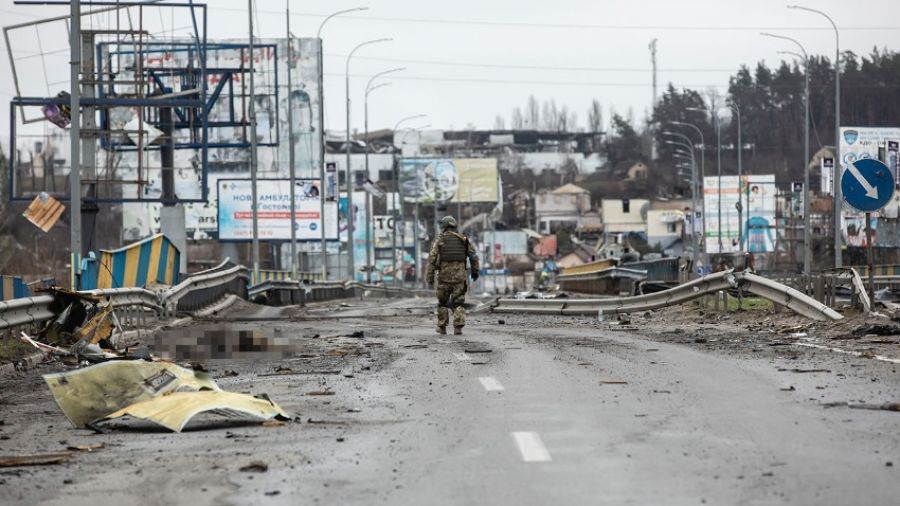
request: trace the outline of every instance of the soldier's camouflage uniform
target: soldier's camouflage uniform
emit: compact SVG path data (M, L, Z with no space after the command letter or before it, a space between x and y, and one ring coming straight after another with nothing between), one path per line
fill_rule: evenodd
M432 246L429 256L426 273L426 279L430 284L434 282L434 272L438 271L436 287L436 295L438 299L437 322L438 327L445 328L449 323L451 309L453 313L454 328L462 328L465 324L465 310L464 305L465 297L468 287L466 261L441 261L441 252L446 250L446 241L461 241L465 250L465 254L473 271L477 272L479 268L478 260L474 246L470 243L466 237L454 230L446 230L439 235Z

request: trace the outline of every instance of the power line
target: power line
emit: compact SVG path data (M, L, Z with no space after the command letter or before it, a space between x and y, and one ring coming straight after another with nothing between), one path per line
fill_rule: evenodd
M652 87L650 82L626 83L567 81L524 80L444 77L396 75L390 79L398 80L471 83L500 84L517 84L567 86L606 87ZM684 89L731 88L749 90L768 88L773 89L788 89L797 88L797 85L772 85L762 86L752 85L748 86L725 84L679 84L671 83L677 88ZM900 83L894 84L853 85L847 89L900 89ZM367 74L349 74L355 78L366 78L371 76ZM324 73L329 77L344 77L344 74L336 73ZM829 89L829 85L820 85L818 86L810 86L811 89Z
M558 29L618 30L664 30L679 31L683 30L696 31L755 31L778 30L805 31L832 31L832 27L808 26L728 26L718 25L714 26L704 25L691 26L685 25L613 25L562 23L544 23L501 21L466 20L456 19L410 18L349 15L343 15L341 19L351 19L367 21L414 23L420 24L425 23L455 25ZM900 30L900 26L842 26L840 31ZM326 18L329 14L311 13L298 13L292 12L290 16L301 17ZM233 11L240 11L240 9L224 7L208 7L212 10ZM284 12L260 10L261 13L282 16Z
M400 63L406 63L468 67L537 70L568 71L611 72L650 72L651 68L603 67L577 67L555 66L522 65L468 62L433 60L404 59L363 56L354 56L354 59ZM709 72L734 72L736 69L716 68L663 68L657 70L669 72L696 72L700 73ZM346 58L347 55L326 53L326 57Z

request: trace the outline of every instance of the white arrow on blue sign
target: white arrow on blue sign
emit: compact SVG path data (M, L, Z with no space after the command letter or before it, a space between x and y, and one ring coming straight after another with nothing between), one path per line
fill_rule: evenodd
M841 176L841 187L844 199L850 206L862 212L871 212L876 211L884 207L894 194L894 177L888 167L883 163L875 159L860 159L848 166Z

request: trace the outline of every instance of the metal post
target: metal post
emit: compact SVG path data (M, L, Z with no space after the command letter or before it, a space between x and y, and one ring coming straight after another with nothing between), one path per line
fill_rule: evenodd
M739 251L744 252L744 241L743 234L744 228L743 213L745 209L742 200L742 193L740 189L743 182L742 159L742 120L739 106L732 104L732 108L737 115L738 126L737 147L738 179L738 186L739 190L738 199L739 204L738 209L739 227L738 231L739 239ZM749 217L749 209L748 214Z
M809 110L810 106L809 73L809 58L805 55L804 59L805 63L805 103L804 126L804 151L805 155L804 162L804 206L804 273L808 275L811 271L812 257L811 224L811 219L810 202L811 198L810 185L810 144L809 134L810 114Z
M71 270L70 281L73 290L77 290L80 278L80 258L82 249L81 226L81 183L80 172L81 168L80 137L80 84L79 73L81 46L81 29L80 20L81 10L80 0L72 0L70 7L70 128L70 253Z
M323 281L327 280L327 251L325 217L325 190L326 180L324 155L326 150L325 143L324 120L325 109L324 108L324 94L323 90L324 86L323 77L324 66L323 61L323 42L320 36L317 36L318 48L318 86L319 108L318 134L319 140L319 156L318 163L319 167L320 189L320 213L322 217L321 238L321 251L320 255L322 266L322 277ZM339 188L337 194L339 199Z
M826 18L832 26L835 34L835 60L834 64L835 76L835 146L833 187L834 201L834 244L835 268L840 268L842 264L842 247L841 226L842 192L840 183L841 177L840 136L840 42L838 29L832 18L822 11L806 7L789 4L788 9L796 9L816 13Z
M297 280L298 276L297 263L296 212L295 155L295 143L293 123L292 84L293 62L293 41L290 26L290 11L289 6L290 0L286 0L286 30L287 52L287 111L289 154L290 198L291 220L290 253L290 263L291 279ZM324 201L324 187L320 187L319 196L320 200ZM321 227L324 232L324 215L320 213Z
M348 271L350 280L355 280L355 260L354 255L355 245L353 236L355 225L354 223L355 215L353 207L353 191L354 187L353 172L351 166L350 110L351 104L350 100L349 77L349 64L355 52L362 47L368 45L380 42L386 42L392 40L388 38L365 41L359 44L348 54L345 67L345 88L346 110L346 167L348 194L348 239L350 258Z
M722 185L721 148L720 123L718 115L718 111L711 111L714 116L715 122L717 141L717 162L718 184L718 253L722 254L723 250L722 235Z
M865 212L866 240L867 262L869 289L869 299L874 302L874 274L872 241L871 218L871 212Z
M249 48L249 73L250 103L249 107L251 144L250 165L252 204L252 237L251 256L253 268L253 285L259 281L259 251L258 218L257 170L257 126L255 105L254 46L253 11L253 0L248 0Z

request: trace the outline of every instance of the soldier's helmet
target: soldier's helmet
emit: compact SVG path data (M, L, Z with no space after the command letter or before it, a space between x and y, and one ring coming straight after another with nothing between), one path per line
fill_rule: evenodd
M457 224L456 220L451 216L446 216L441 219L440 224L442 230L445 230L449 228L456 228Z

